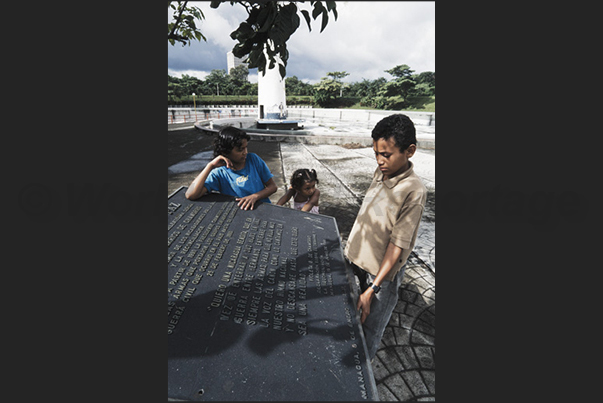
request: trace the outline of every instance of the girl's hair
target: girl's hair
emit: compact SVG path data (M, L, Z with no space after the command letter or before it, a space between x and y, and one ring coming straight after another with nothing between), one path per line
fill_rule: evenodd
M243 139L250 140L250 136L244 131L232 126L228 126L221 129L218 134L214 142L214 158L220 155L227 156L236 147L240 147L242 143Z
M293 174L290 181L291 187L295 189L300 189L305 182L310 182L315 181L318 185L319 181L316 172L313 168L312 170L306 169L297 169Z

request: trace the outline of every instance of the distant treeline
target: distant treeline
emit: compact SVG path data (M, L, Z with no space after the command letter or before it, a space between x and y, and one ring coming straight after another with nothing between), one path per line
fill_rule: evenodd
M345 72L330 72L317 84L304 83L295 76L285 78L287 99L287 105L307 105L339 108L350 107L384 109L401 109L411 107L419 109L435 109L435 72L424 72L416 75L407 65L401 65L385 71L395 77L389 81L382 77L375 80L364 79L360 82L344 83L340 80L349 74ZM216 105L257 105L258 84L247 82L248 70L243 66L237 66L228 74L223 70L214 70L203 80L187 75L178 78L168 75L168 105Z

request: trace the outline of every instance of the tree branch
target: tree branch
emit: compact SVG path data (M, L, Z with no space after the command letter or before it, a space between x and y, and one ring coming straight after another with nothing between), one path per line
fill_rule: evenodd
M174 23L172 30L168 35L168 39L174 39L178 40L179 36L175 35L175 32L179 25L182 18L183 11L184 11L188 2L189 1L185 1L183 5L179 9L179 14L175 22ZM168 5L169 7L169 2Z

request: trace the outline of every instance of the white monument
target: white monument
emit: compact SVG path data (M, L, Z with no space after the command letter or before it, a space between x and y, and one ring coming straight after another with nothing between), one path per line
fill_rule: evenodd
M284 119L287 115L285 88L285 79L280 76L278 65L281 59L278 55L274 57L278 63L270 70L267 65L264 74L258 71L258 104L259 110L258 119Z
M266 66L264 74L258 71L258 118L257 127L269 129L298 129L298 121L286 120L288 115L286 102L285 81L285 77L281 77L279 69L280 58L277 54L275 57L276 62L274 67L270 69ZM265 51L267 60L268 57Z

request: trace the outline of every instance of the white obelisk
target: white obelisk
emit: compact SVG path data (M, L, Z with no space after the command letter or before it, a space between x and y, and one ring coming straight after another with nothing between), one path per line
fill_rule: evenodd
M280 56L275 55L276 64L271 70L267 64L264 74L258 71L258 119L274 119L283 120L288 116L286 103L285 84L285 78L280 76L279 67L278 67L281 62ZM269 58L265 51L266 59Z

